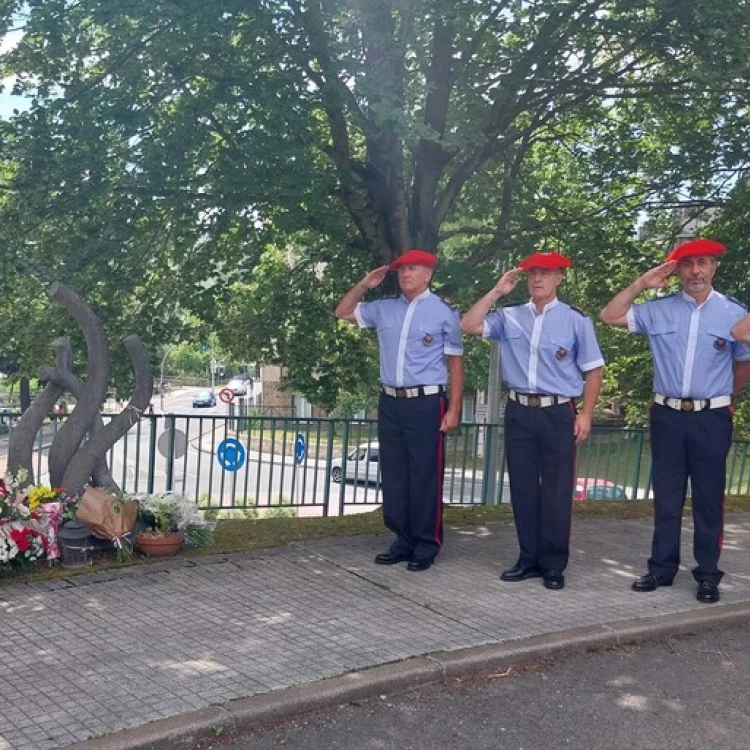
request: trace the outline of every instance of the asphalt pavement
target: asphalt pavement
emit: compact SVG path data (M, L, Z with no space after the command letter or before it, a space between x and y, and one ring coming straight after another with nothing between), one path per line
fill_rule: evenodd
M260 552L183 559L44 582L0 585L0 642L3 654L3 699L0 703L0 750L44 750L71 745L77 748L192 748L226 734L321 707L350 702L492 670L501 671L588 649L609 647L747 621L750 614L750 514L727 516L721 604L698 604L690 569L693 532L686 521L683 540L684 566L673 587L646 594L631 592L629 583L643 571L651 538L651 521L576 521L565 590L549 592L538 579L512 584L500 582L499 572L515 561L517 550L512 524L448 530L444 551L429 571L409 573L404 566L374 566L373 556L388 546L389 536L320 539Z
M632 644L534 663L522 670L498 670L481 676L425 686L411 691L353 701L278 724L257 728L241 738L218 738L207 747L216 750L349 750L571 750L747 750L750 727L746 701L750 688L750 627L745 626Z

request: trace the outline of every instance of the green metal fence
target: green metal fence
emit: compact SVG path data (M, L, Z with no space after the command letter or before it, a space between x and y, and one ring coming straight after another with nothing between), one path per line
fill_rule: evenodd
M339 515L378 508L381 498L376 421L368 420L345 420L179 414L145 415L110 452L108 458L114 479L128 493L179 491L197 498L205 508L272 516L292 507L299 516ZM640 429L595 428L578 452L576 470L578 499L639 499L651 497L651 464L648 431ZM511 501L506 469L502 426L466 422L447 439L444 502L454 505L493 504ZM728 493L750 495L750 442L737 440L732 446L727 465ZM34 456L37 481L47 483L46 453L61 423L54 417L38 432ZM0 472L6 467L8 438L18 415L0 414ZM228 441L236 441L235 460L244 452L244 460L221 464L219 458ZM498 472L492 477L484 469L492 452L496 452Z

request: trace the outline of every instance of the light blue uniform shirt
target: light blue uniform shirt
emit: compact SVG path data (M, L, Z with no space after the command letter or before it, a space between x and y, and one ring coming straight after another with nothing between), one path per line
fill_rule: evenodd
M354 312L357 323L363 328L377 328L379 342L381 383L393 387L412 387L420 385L445 385L449 379L445 355L461 356L463 351L458 312L450 307L429 289L409 302L402 296L358 304Z
M583 373L603 366L604 362L591 319L556 298L537 313L532 302L500 308L486 317L483 326L483 337L499 340L503 380L511 388L520 392L577 398L582 395L584 386Z
M731 395L733 388L733 360L750 360L750 347L734 340L731 335L731 328L747 314L744 308L713 289L705 302L698 306L692 297L682 292L630 306L627 315L628 328L632 332L648 336L654 364L654 391L667 397L707 399Z

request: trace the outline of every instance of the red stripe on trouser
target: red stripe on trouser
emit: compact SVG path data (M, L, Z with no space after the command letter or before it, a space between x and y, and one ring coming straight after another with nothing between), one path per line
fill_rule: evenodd
M443 511L443 503L442 499L443 495L444 467L444 453L445 435L441 432L439 436L438 445L438 469L437 496L436 500L437 506L435 532L435 540L440 550L442 547L442 543L440 531L442 527ZM446 412L446 398L440 398L440 427Z
M723 548L723 532L725 525L725 507L726 493L722 497L721 511L722 519L722 526L721 531L718 542L719 550L720 552ZM730 413L733 422L734 411L733 406L730 405L729 408Z
M577 414L575 402L571 400L570 402L574 417L574 444L572 464L571 487L571 514L568 532L568 544L570 545L572 534L572 510L575 505L575 486L577 450L575 443L575 418Z

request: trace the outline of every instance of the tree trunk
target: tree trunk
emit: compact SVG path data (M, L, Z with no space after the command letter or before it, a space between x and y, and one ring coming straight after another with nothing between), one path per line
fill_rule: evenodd
M19 384L20 406L21 411L25 412L31 404L30 383L29 379L26 377L21 377Z

